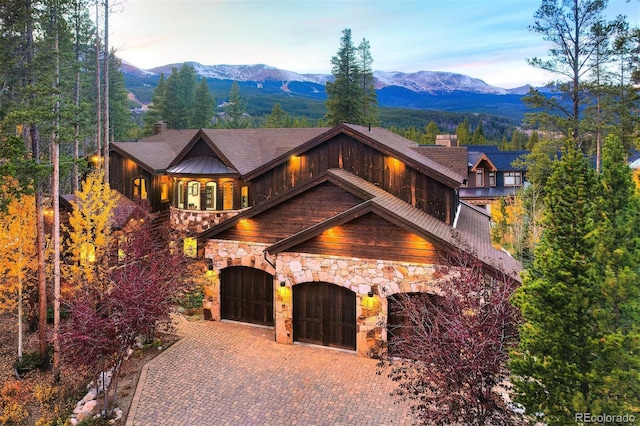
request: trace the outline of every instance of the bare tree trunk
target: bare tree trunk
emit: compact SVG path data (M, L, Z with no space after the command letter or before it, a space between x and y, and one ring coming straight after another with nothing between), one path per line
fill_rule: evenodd
M110 56L108 38L108 33L109 29L108 25L109 7L109 1L105 0L104 17L104 78L104 112L103 110L104 118L104 150L103 154L104 160L104 179L105 183L109 184L109 155L110 133L109 110L109 62Z
M97 89L96 98L96 154L98 158L97 162L97 166L100 166L101 162L100 158L101 156L102 140L102 102L101 79L100 43L99 30L99 0L96 0L96 43L95 47L96 59L96 91Z
M54 251L54 335L53 339L54 349L54 362L53 366L54 380L59 383L60 377L60 357L61 353L59 333L60 317L60 284L61 279L60 268L60 233L59 190L59 135L60 95L56 94L56 100L54 106L54 122L51 141L51 154L53 166L52 179L52 196L53 210L52 243ZM55 0L53 6L54 44L55 67L54 88L54 93L56 92L59 85L60 74L58 20L58 6Z
M74 145L73 149L74 161L72 167L72 189L75 194L79 189L79 173L78 168L79 150L80 128L80 114L79 110L80 104L80 69L78 65L80 58L80 2L76 0L75 7L75 44L74 48L75 54L75 72L74 95L75 118L74 129Z

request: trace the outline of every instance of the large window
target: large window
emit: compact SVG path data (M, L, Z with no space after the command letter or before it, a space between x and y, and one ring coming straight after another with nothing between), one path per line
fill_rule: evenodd
M241 189L241 208L246 208L249 206L248 195L248 188L247 186L243 186Z
M147 179L143 177L138 177L133 180L133 195L132 193L134 199L140 199L144 200L148 199L148 189L147 191L148 186Z
M484 185L484 169L477 169L476 172L476 187L483 187Z
M512 171L514 172L505 172L504 175L504 185L507 186L518 186L522 185L522 177L521 172L517 171Z
M233 201L233 182L225 182L223 185L223 209L226 210L231 210L234 208Z
M205 186L205 208L208 210L215 210L217 202L217 182L207 182Z
M196 181L189 181L187 187L187 199L188 209L196 210L200 210L200 182Z
M494 172L490 172L488 173L489 177L489 186L496 186L496 173Z
M184 182L179 180L176 186L177 190L177 195L176 200L177 198L177 207L183 209L184 207Z

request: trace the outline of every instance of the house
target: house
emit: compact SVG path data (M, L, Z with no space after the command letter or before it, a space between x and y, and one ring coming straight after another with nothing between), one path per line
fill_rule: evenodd
M149 199L154 209L167 212L173 230L198 242L198 254L207 259L211 286L210 297L205 304L213 319L239 321L272 327L275 341L286 344L301 342L355 351L362 356L375 356L388 337L383 323L393 326L393 315L389 315L391 296L401 293L430 292L436 291L435 273L441 261L440 253L461 249L477 256L489 273L505 273L519 279L520 263L491 245L488 213L460 200L459 192L467 176L467 153L458 147L437 147L432 151L424 151L413 142L383 129L344 124L331 128L295 129L206 129L183 131L166 131L141 141L113 143L110 161L111 185L128 197Z
M518 189L524 185L527 171L523 165L514 166L516 160L522 159L530 151L500 151L496 145L481 145L458 146L456 135L446 134L448 135L436 135L436 146L425 146L420 148L426 156L430 150L436 151L444 148L465 150L467 157L468 163L464 172L466 179L458 192L461 200L484 209L490 212L490 206L492 202L500 198L513 197ZM456 167L454 164L449 167Z

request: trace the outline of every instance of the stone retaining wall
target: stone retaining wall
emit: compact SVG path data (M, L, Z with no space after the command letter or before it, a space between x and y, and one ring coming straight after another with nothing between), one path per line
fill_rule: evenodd
M356 294L356 312L357 320L356 351L363 356L376 357L386 340L387 297L397 293L420 292L435 292L434 280L435 265L415 264L389 261L286 252L265 258L264 250L269 244L261 244L222 240L209 240L205 248L205 257L213 260L214 269L218 271L229 266L246 266L260 269L274 276L275 333L277 343L293 344L292 319L293 310L291 294L293 286L308 282L326 282L347 288ZM220 319L219 293L219 278L214 291L219 295L204 303L211 311L214 319ZM373 299L368 296L368 292L373 292Z
M202 232L209 228L233 217L244 210L227 210L223 211L205 210L192 210L180 209L170 206L170 225L172 230L178 231L182 234L193 234Z

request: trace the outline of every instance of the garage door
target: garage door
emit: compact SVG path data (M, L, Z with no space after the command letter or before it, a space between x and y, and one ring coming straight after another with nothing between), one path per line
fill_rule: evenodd
M309 343L352 350L356 350L356 319L355 308L356 300L355 293L343 287L320 282L298 284L293 287L294 340L301 342Z
M261 270L247 267L229 267L221 270L220 280L221 284L221 318L225 319L271 326L274 326L273 311L273 276Z

